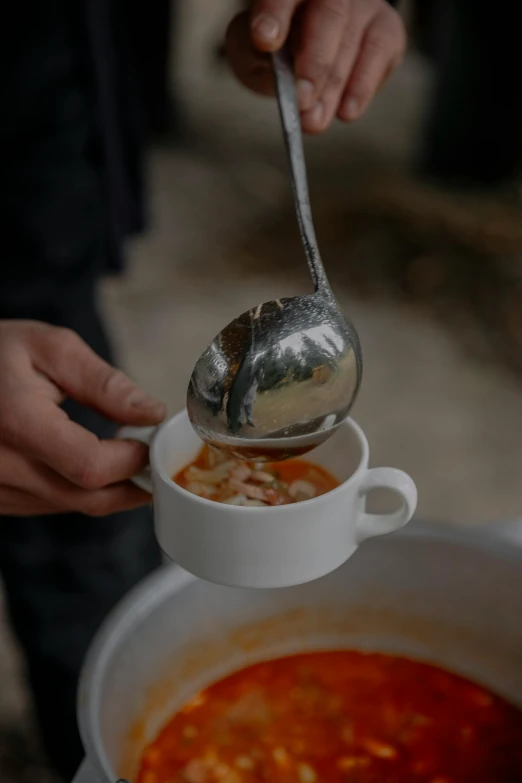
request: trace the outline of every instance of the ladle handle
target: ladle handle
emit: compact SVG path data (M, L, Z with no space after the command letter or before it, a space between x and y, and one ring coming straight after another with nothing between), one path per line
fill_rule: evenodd
M290 166L295 206L301 237L310 271L313 279L316 291L331 292L320 256L312 218L301 129L300 115L298 106L292 62L288 49L285 47L272 55L279 109L284 137Z

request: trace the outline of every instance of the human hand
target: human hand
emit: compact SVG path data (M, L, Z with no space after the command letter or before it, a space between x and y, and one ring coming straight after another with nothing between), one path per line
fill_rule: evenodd
M395 10L384 0L252 0L251 12L235 16L227 31L227 52L232 69L240 81L252 90L265 95L275 94L271 64L267 53L278 50L289 37L294 55L294 65L303 131L310 133L320 133L328 127L335 116L347 122L357 119L364 113L376 92L403 57L406 39L403 23Z
M93 434L72 421L59 405L69 397L119 423L133 425L152 425L160 423L166 414L163 404L147 396L124 375L103 361L72 331L33 321L7 321L0 321L0 515L29 515L77 511L93 516L103 516L142 505L150 500L150 496L127 480L142 469L147 460L147 449L142 444L121 440L100 440Z

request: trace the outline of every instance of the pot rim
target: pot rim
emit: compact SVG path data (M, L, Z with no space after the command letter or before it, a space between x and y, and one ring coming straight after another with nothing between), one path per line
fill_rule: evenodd
M80 678L77 713L79 728L86 756L99 779L112 781L114 773L103 749L103 744L96 719L99 712L100 691L106 667L113 653L120 645L130 627L164 600L166 596L184 589L199 579L177 565L168 563L146 578L128 594L106 618L96 635L86 657ZM488 523L469 528L461 525L414 521L403 529L390 535L413 540L429 540L457 544L498 555L522 563L522 546L517 546L514 531L521 530L520 540L522 544L522 521L492 524Z

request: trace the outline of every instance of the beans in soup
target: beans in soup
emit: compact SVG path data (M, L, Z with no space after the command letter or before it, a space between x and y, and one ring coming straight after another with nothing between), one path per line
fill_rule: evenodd
M522 711L488 690L461 677L431 665L394 656L347 651L336 651L305 654L264 662L243 669L208 687L186 703L145 750L137 783L520 783L522 779Z

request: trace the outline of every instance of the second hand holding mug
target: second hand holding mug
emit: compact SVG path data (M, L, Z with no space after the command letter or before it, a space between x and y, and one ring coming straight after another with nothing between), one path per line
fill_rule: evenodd
M160 547L168 557L198 577L227 586L261 588L287 587L314 580L329 573L344 563L364 540L394 531L404 526L413 516L418 501L414 481L402 471L391 468L369 468L369 448L364 432L349 418L329 440L309 454L310 461L323 467L342 483L334 490L310 500L288 505L259 508L221 504L192 494L175 483L171 477L195 458L202 446L190 423L187 413L183 411L156 428L125 427L118 433L120 438L138 440L150 446L149 466L132 480L153 495L155 528ZM374 489L391 489L401 500L400 509L384 514L370 514L365 511L367 494Z

